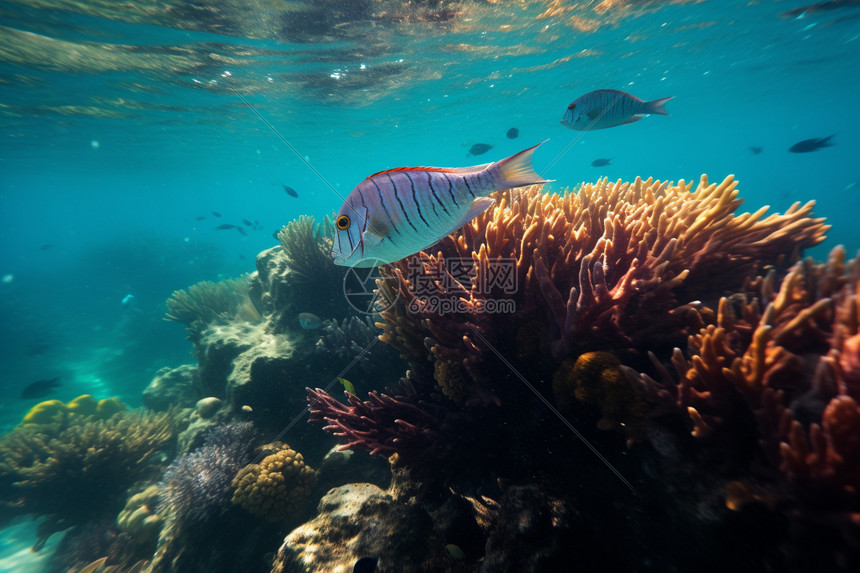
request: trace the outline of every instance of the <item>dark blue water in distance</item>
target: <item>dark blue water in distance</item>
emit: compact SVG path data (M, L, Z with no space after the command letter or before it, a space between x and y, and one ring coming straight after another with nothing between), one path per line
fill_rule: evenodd
M456 17L429 18L421 3L389 2L392 17L370 23L358 3L319 2L318 19L297 25L284 24L281 1L203 1L208 11L177 1L120 4L107 1L0 0L0 322L0 428L11 429L34 402L17 400L21 389L31 381L59 376L63 385L51 396L65 401L85 392L139 406L141 391L159 368L193 361L182 325L162 320L165 299L176 289L253 272L256 253L277 244L271 233L303 213L320 217L339 209L343 197L368 174L403 165L463 166L494 161L547 139L535 155L535 167L555 191L600 178L695 180L705 172L714 182L734 173L747 211L767 205L780 212L796 201L816 201L815 213L833 225L826 242L808 253L821 260L838 243L852 255L860 248L860 129L858 55L860 51L860 6L855 2L827 2L801 9L808 0L603 1L465 1L450 3ZM652 116L630 125L586 133L571 131L559 123L570 101L600 87L624 90L647 100L670 96L669 117ZM796 141L833 135L833 146L802 154L787 151ZM215 230L217 224L242 224L241 220L259 221L259 230ZM480 158L466 156L475 142L494 146ZM284 137L283 141L240 99L239 94ZM609 166L591 167L597 158L613 158ZM518 139L505 137L511 126L519 129ZM287 196L282 185L295 188L298 198ZM131 293L134 305L121 303Z

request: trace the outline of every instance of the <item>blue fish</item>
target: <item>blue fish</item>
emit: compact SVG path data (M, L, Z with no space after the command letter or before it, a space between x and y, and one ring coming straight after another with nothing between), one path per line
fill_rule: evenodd
M548 183L532 169L532 156L539 144L497 162L463 168L403 167L380 172L368 177L348 195L335 220L333 255L335 265L366 268L396 261L427 248L461 227L491 207L495 201L488 196L493 192L527 185Z
M612 127L632 123L640 120L649 114L669 115L665 109L665 105L673 96L658 99L651 101L644 101L630 94L616 90L603 89L590 92L579 97L569 105L561 121L568 128L579 131L587 131Z

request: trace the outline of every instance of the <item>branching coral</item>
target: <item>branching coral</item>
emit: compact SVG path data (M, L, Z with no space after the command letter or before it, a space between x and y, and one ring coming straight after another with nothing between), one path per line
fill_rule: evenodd
M759 457L773 469L779 468L795 485L807 490L825 488L852 497L860 486L860 383L860 348L858 332L860 268L858 258L846 263L844 249L834 248L827 264L814 264L810 259L795 265L777 288L774 272L749 283L750 294L721 299L716 325L710 325L688 340L689 360L677 348L670 361L679 380L678 384L652 355L660 380L640 376L653 400L668 410L679 409L690 414L693 436L718 445L725 463L739 464Z
M150 462L155 454L162 450L175 434L171 413L152 414L138 411L119 412L105 421L85 416L69 416L60 424L21 426L0 438L0 490L4 504L21 513L31 513L50 516L52 525L44 531L48 534L71 525L84 522L102 514L118 511L122 506L124 491L137 480L145 478L158 471Z
M765 208L752 214L734 215L740 204L735 183L730 177L717 186L703 177L696 189L682 181L676 185L652 180L610 184L607 180L584 185L577 194L554 195L542 193L538 187L502 194L497 205L442 241L433 252L424 252L392 265L390 271L400 283L397 301L385 312L382 339L409 355L417 355L428 337L435 358L458 361L477 379L482 358L476 331L495 344L503 331L532 328L541 345L556 359L600 349L655 349L681 341L689 329L702 326L695 301L717 296L766 263L776 263L820 242L827 227L818 219L808 218L812 205L794 205L784 214L764 217ZM462 310L440 314L433 301L457 299ZM514 300L515 311L499 314L486 311L500 300Z
M595 351L610 351L622 361L646 364L647 351L669 351L714 318L701 301L715 301L729 289L741 289L745 275L792 260L803 249L822 242L827 227L821 219L810 218L812 204L791 206L785 214L765 216L766 209L736 216L741 201L732 177L713 185L703 176L697 187L683 181L676 184L653 181L584 184L576 194L552 195L536 187L500 193L495 206L433 247L382 269L390 280L377 282L383 305L380 339L407 356L416 371L434 376L438 392L449 400L442 420L458 408L501 406L509 417L523 415L523 387L500 357L538 378L549 379L578 356ZM424 389L417 399L394 394L372 395L366 403L350 397L348 407L312 392L312 419L325 421L327 429L353 444L381 453L404 450L442 432L395 413L406 405L420 410L430 403L443 404ZM642 439L647 412L640 391L617 366L600 370L611 373L588 386L580 383L580 399L598 405L604 425L623 426L631 442Z
M304 462L303 456L285 444L275 443L263 447L263 451L272 452L258 463L250 464L239 471L232 483L234 490L232 502L242 507L252 514L270 521L277 522L286 520L295 515L307 502L310 491L316 481L317 473Z
M168 311L164 319L183 323L192 337L197 337L209 324L218 319L229 320L240 314L249 318L252 323L260 319L248 296L249 281L247 276L239 278L221 281L216 283L205 281L193 285L186 290L182 289L175 291L167 301Z

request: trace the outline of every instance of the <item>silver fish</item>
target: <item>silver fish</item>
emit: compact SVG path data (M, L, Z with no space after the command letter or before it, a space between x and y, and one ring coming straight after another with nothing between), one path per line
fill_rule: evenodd
M639 98L621 91L604 89L590 92L579 97L569 105L561 121L568 128L579 131L587 131L612 127L635 122L650 114L669 115L665 110L665 105L673 96L663 98L651 101L644 101Z
M532 169L532 155L539 144L498 162L462 168L404 167L383 171L367 178L348 195L335 220L333 255L335 265L367 268L396 261L427 248L470 221L492 206L495 200L487 196L493 192L526 185L548 183Z

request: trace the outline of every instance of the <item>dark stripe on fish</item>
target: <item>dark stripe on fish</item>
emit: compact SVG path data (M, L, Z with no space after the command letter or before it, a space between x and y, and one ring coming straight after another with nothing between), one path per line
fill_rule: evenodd
M467 176L466 176L462 178L464 182L470 195L471 195L473 199L475 198L475 194L473 192ZM480 173L479 176L480 178Z
M428 171L428 182L431 192L433 196L440 205L445 213L445 214L450 216L450 214L447 210L443 202L439 198L433 186L432 180L432 176Z
M417 229L412 222L404 206L402 201L399 196L397 186L389 174L386 174L392 186L394 193L396 199L408 223L417 233Z
M402 234L401 233L395 223L394 223L392 218L385 203L380 187L371 178L371 182L375 187L379 196L380 203L392 227L398 234Z
M430 226L424 217L421 210L420 204L416 196L416 192L415 188L414 181L408 171L404 172L405 173L410 182L413 201L415 203L419 216L426 226L429 228Z
M454 194L452 190L453 188L452 184L450 180L446 174L442 173L443 176L448 183L448 191L455 205L459 208L459 205Z

